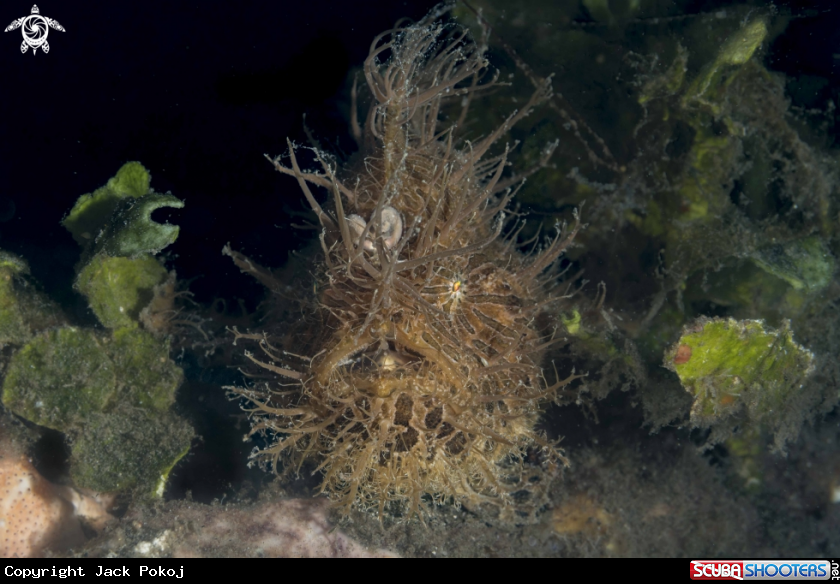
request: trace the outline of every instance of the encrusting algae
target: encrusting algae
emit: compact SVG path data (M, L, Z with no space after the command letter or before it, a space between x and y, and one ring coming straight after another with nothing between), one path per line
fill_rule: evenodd
M399 520L425 516L424 494L436 503L449 501L474 507L488 502L500 510L501 520L522 522L542 505L549 480L565 462L562 452L535 428L545 404L560 399L573 377L546 379L542 367L546 349L563 338L556 302L569 296L557 291L558 259L581 228L576 214L574 228L562 230L536 253L522 253L506 209L523 177L505 175L510 147L492 149L510 128L552 93L547 83L490 135L470 141L458 137L472 98L497 83L481 82L489 64L463 27L435 22L433 14L417 24L385 32L375 39L363 70L374 101L362 128L357 119L355 87L351 128L361 147L357 165L350 165L340 179L327 155L314 151L324 173L302 172L294 146L289 141L288 166L278 158L271 160L278 171L295 177L322 226L314 300L291 322L276 323L260 334L234 331L236 340L259 344L259 354L247 353L255 379L269 372L273 379L231 389L235 397L244 399L255 421L251 433L267 436L268 445L254 450L253 458L279 470L299 470L308 459L323 476L322 489L347 512L354 506ZM237 265L277 292L283 286L271 273L226 246ZM311 187L323 187L331 194L329 208L318 203ZM441 128L444 110L451 121Z

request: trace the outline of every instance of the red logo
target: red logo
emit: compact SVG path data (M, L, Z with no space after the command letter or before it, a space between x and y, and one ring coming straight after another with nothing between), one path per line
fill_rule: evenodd
M691 562L690 573L691 580L742 580L744 576L744 569L743 562L739 561L698 561L696 560Z

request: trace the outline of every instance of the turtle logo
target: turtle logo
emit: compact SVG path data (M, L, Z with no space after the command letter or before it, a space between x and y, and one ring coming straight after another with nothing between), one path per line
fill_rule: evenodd
M34 55L39 47L44 53L48 53L50 48L47 39L49 27L65 33L65 29L55 20L40 15L38 5L33 5L30 15L13 21L3 32L8 32L20 28L22 29L23 41L20 47L22 53L25 53L31 46Z

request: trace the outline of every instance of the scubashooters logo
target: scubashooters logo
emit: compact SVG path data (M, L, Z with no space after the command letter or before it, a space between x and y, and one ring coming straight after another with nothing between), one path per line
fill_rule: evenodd
M693 560L690 567L690 579L695 580L819 580L838 579L834 569L838 563L825 560L780 560L776 561L754 560Z
M21 28L23 37L23 41L20 47L22 53L26 53L28 48L32 48L33 56L39 47L44 53L48 53L50 49L47 39L49 27L62 32L66 30L55 20L40 15L40 11L36 4L32 6L31 15L17 19L4 29L4 33Z

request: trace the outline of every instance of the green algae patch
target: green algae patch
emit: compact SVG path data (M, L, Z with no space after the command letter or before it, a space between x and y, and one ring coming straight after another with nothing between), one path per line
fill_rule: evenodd
M569 334L576 336L581 333L581 327L582 317L579 311L573 310L569 315L561 314L560 316L560 320Z
M116 174L103 186L91 193L82 195L62 223L71 233L79 245L85 245L97 237L100 230L109 220L120 201L126 198L141 198L149 192L151 177L150 173L138 162L128 162L121 167Z
M118 372L107 351L109 340L107 336L94 331L72 327L66 327L49 331L36 337L12 356L3 385L3 403L8 409L34 423L64 432L83 424L91 412L104 410L115 397Z
M729 205L728 193L720 187L725 181L722 170L726 168L726 162L732 160L736 147L728 137L718 137L702 131L697 134L695 143L688 157L689 164L680 193L683 199L679 211L679 219L687 221L703 220L710 216L710 205L715 217Z
M122 166L106 185L91 193L80 196L72 209L62 223L80 245L93 250L93 254L105 253L112 256L134 257L146 253L154 255L177 239L180 227L167 223L159 223L152 220L151 215L154 210L165 207L182 208L185 203L168 193L157 193L150 188L151 175L139 162L129 162Z
M149 304L154 296L154 288L166 280L169 272L153 256L145 256L134 259L104 255L97 255L79 272L76 283L76 288L87 297L91 308L101 323L108 328L115 328L136 325L141 310Z
M727 313L735 317L746 317L761 318L774 325L788 319L796 323L822 302L822 294L830 285L836 269L836 260L821 236L816 235L781 243L775 243L760 247L739 259L722 262L719 268L713 271L695 273L690 279L686 301L695 304L711 301L727 308Z
M84 248L77 270L76 289L87 297L92 310L103 325L112 329L139 325L141 313L154 298L156 288L167 281L169 275L163 264L153 256L177 239L180 228L175 225L153 221L150 215L159 208L182 208L185 203L168 193L161 195L150 188L151 176L140 163L130 162L123 166L107 184L93 193L81 196L63 224Z
M725 261L717 271L698 272L689 277L686 288L685 301L689 306L700 307L709 302L726 308L727 314L735 318L760 318L772 326L780 325L786 318L797 323L811 310L820 303L819 293L809 293L806 288L797 289L781 278L758 266L754 261L742 259Z
M752 254L751 258L756 265L767 272L785 281L795 289L810 292L821 290L830 284L836 266L834 258L821 237L815 235L785 244L775 244L758 250Z
M169 344L167 340L156 338L151 334L136 327L128 327L114 332L112 345L110 349L115 366L119 373L120 383L125 389L127 400L137 406L150 411L165 412L174 404L176 391L183 379L183 371L169 357Z
M632 368L636 365L633 355L627 353L618 348L610 335L602 331L593 330L586 325L590 323L584 323L580 310L574 309L567 313L559 313L559 319L568 333L573 337L577 346L585 348L588 354L596 355L601 359L607 361L619 360Z
M750 422L765 422L772 426L778 426L780 418L793 408L805 381L814 369L814 354L795 342L787 321L779 330L772 330L759 320L710 319L703 317L684 329L681 339L665 354L665 366L677 374L683 386L694 398L690 416L694 427L708 427L737 418Z
M677 54L672 63L664 74L658 76L654 76L646 80L637 98L638 103L643 105L652 100L670 96L677 94L682 88L686 78L688 54L683 47L677 46ZM666 111L663 116L666 120L670 115L670 112Z
M30 335L23 312L21 310L21 302L14 283L16 275L15 270L0 266L0 343L6 344L23 342L28 339Z
M725 446L731 458L731 474L730 481L733 487L740 491L750 495L759 495L764 482L762 464L762 459L764 443L759 429L753 427L745 432L732 436L725 441Z
M28 264L24 259L14 254L0 250L0 269L7 270L13 274L23 274L28 275L30 271Z
M155 321L150 315L141 320L141 314L169 309L155 296L175 289L175 278L154 255L177 239L179 227L150 220L153 210L165 207L182 208L183 202L171 195L155 193L150 187L150 174L141 164L134 162L124 165L106 185L81 197L62 223L83 247L74 287L86 297L94 314L107 330L64 326L66 321L58 308L38 292L25 261L11 254L0 252L0 343L20 348L7 353L1 398L6 408L26 420L65 433L71 445L70 473L77 486L102 491L134 490L148 497L161 493L174 466L188 453L194 432L190 424L172 411L177 391L185 375L170 357L170 338L146 331L141 324Z
M699 76L692 82L683 99L684 108L692 101L699 101L711 107L716 114L721 113L720 94L733 79L734 74L751 59L768 34L767 24L764 19L759 18L745 25L742 29L735 32L728 38L715 60L707 64Z
M124 491L139 486L149 496L162 494L161 477L168 477L175 465L189 449L194 434L190 425L176 414L169 412L153 415L149 412L130 408L122 408L107 415L93 415L86 431L74 442L71 463L71 475L78 486L102 492Z
M3 403L17 414L35 423L62 431L82 429L93 413L106 412L117 403L126 404L151 412L167 412L174 402L176 391L183 378L182 370L170 359L168 342L136 327L121 328L111 335L88 329L65 327L49 331L35 338L12 357L3 386Z
M183 208L184 202L172 195L152 192L138 199L132 198L120 201L114 210L112 216L96 241L96 251L113 256L135 257L140 254L156 254L176 240L180 230L178 226L167 223L159 223L151 219L152 212L163 207Z
M114 491L136 488L150 496L160 487L161 477L167 477L174 466L187 452L194 434L190 425L171 411L176 392L183 379L182 370L170 359L168 342L134 326L108 333L71 327L55 329L39 335L13 355L3 385L3 404L16 414L30 421L68 434L72 440L71 472L77 486L103 491Z
M189 429L191 439L187 440L185 435L183 440L184 446L183 450L175 456L171 457L171 463L167 466L161 469L160 474L153 493L155 497L162 498L167 484L172 472L180 460L184 458L189 452L193 435L191 426L185 423L177 424L174 429L184 432Z
M0 345L25 343L37 332L63 323L64 318L59 308L37 289L35 283L30 276L29 267L23 259L11 253L0 251Z

